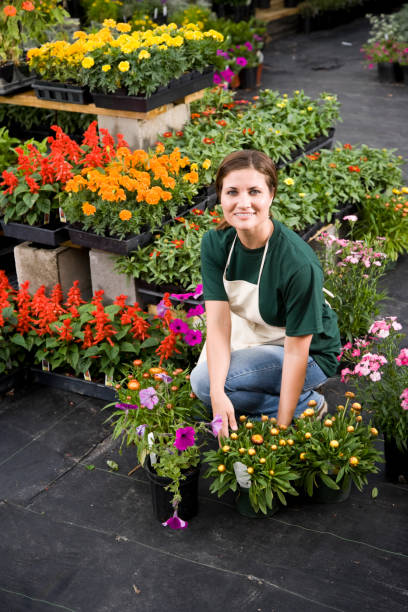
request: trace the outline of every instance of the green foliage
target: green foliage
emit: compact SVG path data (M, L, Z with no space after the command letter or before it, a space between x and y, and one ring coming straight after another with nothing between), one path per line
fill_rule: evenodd
M48 129L53 125L58 125L64 132L72 135L84 132L89 126L91 122L96 120L96 115L91 114L49 110L31 107L25 107L23 112L21 112L21 107L7 104L0 104L0 123L7 126L20 126L28 131L34 128Z
M314 17L320 13L331 11L344 10L364 4L365 0L307 0L298 4L298 8L301 15Z
M12 165L16 162L17 158L14 148L21 143L19 139L11 137L6 127L0 127L0 174L7 168Z
M160 233L156 234L153 243L141 248L127 256L118 257L115 264L115 268L117 272L140 278L149 283L160 285L172 284L187 290L193 289L201 282L200 259L200 246L202 237L205 232L215 227L215 221L220 219L221 208L217 207L215 211L207 210L203 213L196 208L184 218L177 218L177 224L168 224L163 227Z
M358 210L359 222L355 225L354 236L357 238L371 243L377 235L385 238L382 244L381 249L390 259L395 261L399 255L408 251L408 186L398 188L396 187L386 189L384 193L373 191L358 203Z

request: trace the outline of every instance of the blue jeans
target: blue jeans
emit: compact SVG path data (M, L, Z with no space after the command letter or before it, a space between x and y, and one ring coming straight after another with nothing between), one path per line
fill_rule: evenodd
M273 417L277 417L279 401L284 350L282 346L272 345L262 345L252 348L232 351L230 365L225 384L225 392L232 402L237 416L244 414L255 419L263 414ZM324 397L314 390L326 381L327 377L315 361L309 355L304 385L294 416L299 416L307 407L309 400L316 400L318 410L324 402ZM193 391L206 406L211 410L210 388L207 361L197 365L191 373L190 381Z

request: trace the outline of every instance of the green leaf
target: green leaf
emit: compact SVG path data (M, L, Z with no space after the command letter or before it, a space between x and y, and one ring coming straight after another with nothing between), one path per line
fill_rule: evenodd
M119 468L118 464L115 461L111 460L107 460L107 464L111 469L112 470L117 471Z
M324 484L328 487L335 490L339 490L340 488L329 476L323 473L320 473L320 477Z
M90 471L94 470L95 469L95 465L91 464L89 464L85 466L86 469Z
M374 500L378 495L379 492L377 487L373 487L372 492L371 490L371 495Z

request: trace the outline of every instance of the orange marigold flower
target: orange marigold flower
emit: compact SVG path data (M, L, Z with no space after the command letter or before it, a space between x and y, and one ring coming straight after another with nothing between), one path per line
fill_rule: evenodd
M119 213L119 216L122 221L126 221L130 220L132 216L132 212L126 209L122 209Z
M201 116L200 113L192 113L191 115L191 119L195 119L200 117Z
M182 179L191 183L197 183L199 177L197 172L195 171L191 171L190 173L186 173Z
M159 153L159 154L164 152L165 151L165 147L163 143L161 142L157 142L156 145L156 152Z
M219 125L223 127L227 125L227 122L224 120L218 120L215 122Z
M329 167L334 168L338 167L336 166L338 165L334 163L330 163L329 166Z
M15 16L17 12L17 10L14 6L10 5L8 5L4 7L3 11L6 16L9 17Z
M82 206L83 213L88 216L94 215L96 211L96 207L91 204L88 202L84 202Z
M35 8L34 4L31 1L27 0L25 1L24 1L22 5L22 9L28 11L33 11Z

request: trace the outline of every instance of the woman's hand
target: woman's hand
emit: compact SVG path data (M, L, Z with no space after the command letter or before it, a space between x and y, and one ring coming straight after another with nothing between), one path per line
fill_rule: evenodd
M224 393L219 393L215 397L211 397L213 416L214 417L218 415L222 417L222 427L219 433L219 439L222 437L228 437L230 428L234 431L238 429L235 417L235 413L233 405L231 401L228 396Z

